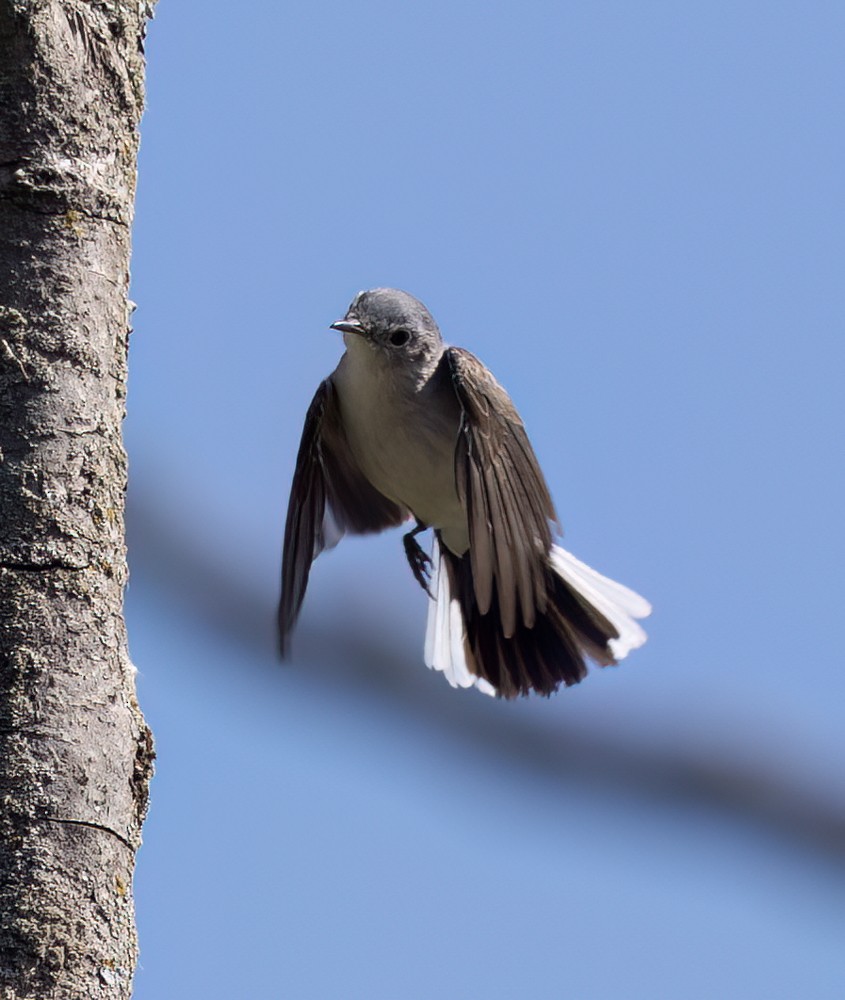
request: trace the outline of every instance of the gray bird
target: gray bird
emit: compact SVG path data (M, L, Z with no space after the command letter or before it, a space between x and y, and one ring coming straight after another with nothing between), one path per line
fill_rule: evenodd
M647 640L636 619L648 616L652 608L641 596L589 568L553 541L558 522L549 491L520 418L506 392L477 358L463 349L445 346L436 322L422 303L404 291L379 288L357 294L344 318L330 325L343 334L346 350L334 372L321 383L308 410L296 464L285 529L279 626L283 656L304 597L312 561L321 551L333 547L343 535L378 532L414 517L417 525L403 537L412 573L430 597L425 653L426 665L442 672L453 686L475 686L489 694L510 698L534 691L546 695L584 679L587 657L602 665L614 664ZM429 527L434 533L432 558L421 549L415 536Z

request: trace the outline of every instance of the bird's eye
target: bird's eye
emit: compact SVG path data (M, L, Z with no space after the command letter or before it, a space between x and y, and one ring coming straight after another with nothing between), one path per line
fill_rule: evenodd
M390 333L389 340L392 345L396 347L400 347L406 344L410 338L410 333L404 329L398 329Z

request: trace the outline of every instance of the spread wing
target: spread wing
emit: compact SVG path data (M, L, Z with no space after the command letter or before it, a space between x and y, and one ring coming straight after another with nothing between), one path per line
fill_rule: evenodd
M456 454L456 479L458 491L467 511L473 584L478 608L482 616L490 610L495 586L504 636L511 637L517 628L518 612L525 626L532 628L537 615L545 610L548 593L548 555L552 542L550 522L557 522L550 494L522 422L507 393L478 359L463 349L449 348L445 353L462 411Z
M307 412L292 484L285 528L282 567L282 591L278 617L282 654L286 654L289 636L297 617L306 591L311 564L320 552L335 545L346 532L357 534L377 532L403 522L408 516L408 512L376 490L364 476L353 459L342 426L336 391L330 377L321 383Z

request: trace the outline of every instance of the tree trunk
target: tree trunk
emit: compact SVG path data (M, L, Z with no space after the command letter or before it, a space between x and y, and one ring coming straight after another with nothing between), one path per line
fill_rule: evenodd
M127 466L121 438L129 325L128 270L140 114L143 100L143 36L150 5L132 0L0 0L0 998L129 998L137 953L131 883L152 766L152 740L135 699L134 672L128 657L122 607L126 571L123 513Z

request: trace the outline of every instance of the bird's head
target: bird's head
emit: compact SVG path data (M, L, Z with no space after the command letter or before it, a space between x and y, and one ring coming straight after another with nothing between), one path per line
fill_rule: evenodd
M352 302L343 319L332 324L331 328L342 332L348 351L357 353L364 349L372 353L379 362L397 370L418 373L428 370L439 358L443 348L443 343L438 326L425 306L410 294L396 289L377 288L360 292Z

